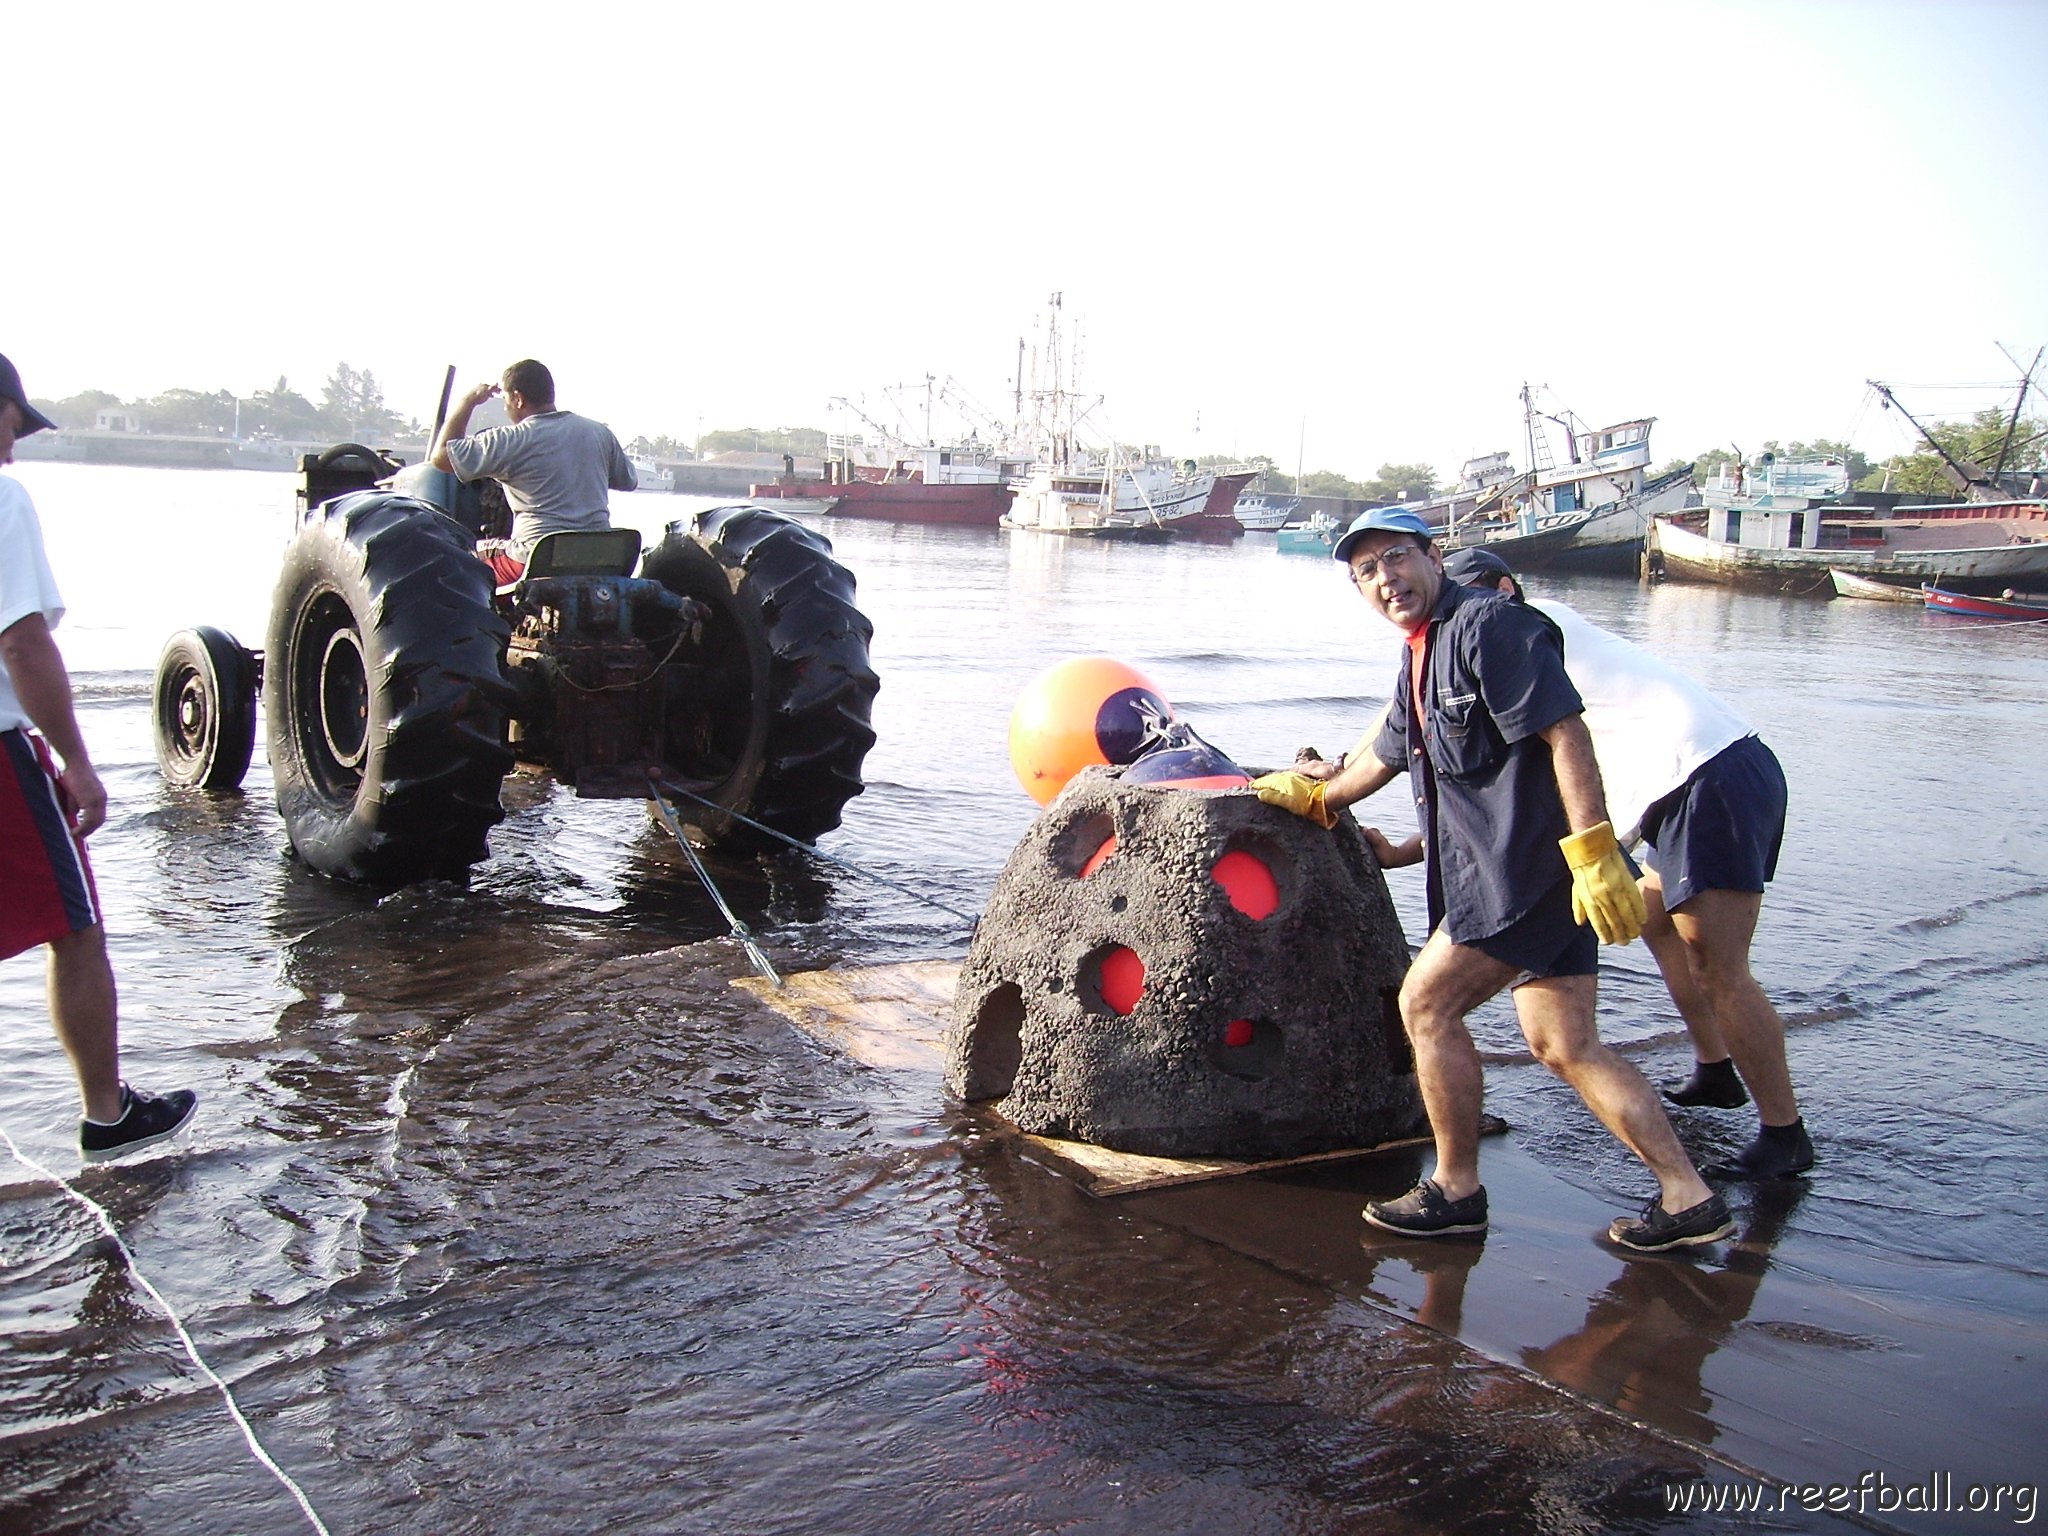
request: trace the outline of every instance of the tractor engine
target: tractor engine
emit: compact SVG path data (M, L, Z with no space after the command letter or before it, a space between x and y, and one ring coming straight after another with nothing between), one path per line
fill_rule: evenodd
M579 574L531 578L518 586L506 664L521 701L510 729L511 746L521 760L545 763L582 798L642 798L661 777L665 688L660 674L701 647L707 607L652 580L626 576Z

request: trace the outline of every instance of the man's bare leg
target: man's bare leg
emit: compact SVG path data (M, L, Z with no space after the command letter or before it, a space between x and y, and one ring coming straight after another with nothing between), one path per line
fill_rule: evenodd
M1478 1190L1478 1136L1483 1097L1483 1075L1478 1053L1465 1023L1466 1016L1512 981L1518 970L1469 946L1453 944L1440 928L1429 938L1407 973L1400 994L1401 1013L1415 1059L1417 1078L1434 1136L1436 1163L1430 1178L1450 1201L1461 1200Z
M1664 909L1660 882L1653 871L1644 882L1646 904L1666 918L1672 939L1682 948L1685 997L1663 953L1651 946L1695 1044L1695 1055L1705 1062L1731 1057L1766 1126L1786 1126L1801 1118L1786 1059L1783 1022L1750 970L1749 955L1762 900L1761 893L1708 890L1693 895L1676 912ZM1709 1021L1704 1031L1695 1023L1696 1015Z
M1678 1141L1652 1087L1636 1068L1599 1041L1595 1023L1596 978L1570 975L1527 982L1515 990L1514 999L1522 1031L1538 1061L1573 1088L1604 1126L1647 1166L1660 1183L1662 1209L1674 1215L1709 1199L1712 1194Z
M106 949L104 927L96 924L50 943L47 973L48 1002L55 1031L74 1066L87 1118L110 1123L122 1115L118 1054L117 990Z

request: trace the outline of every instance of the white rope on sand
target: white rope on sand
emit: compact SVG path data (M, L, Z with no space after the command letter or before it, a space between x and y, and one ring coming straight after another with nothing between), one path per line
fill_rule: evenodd
M143 1273L136 1258L115 1227L108 1212L61 1177L23 1152L4 1127L0 1127L0 1139L18 1162L55 1185L70 1199L83 1207L120 1252L134 1281L150 1296L169 1321L194 1366L215 1386L253 1455L292 1495L313 1530L324 1536L331 1536L302 1489L262 1446L254 1430L236 1402L228 1383L205 1361L184 1324L156 1286Z

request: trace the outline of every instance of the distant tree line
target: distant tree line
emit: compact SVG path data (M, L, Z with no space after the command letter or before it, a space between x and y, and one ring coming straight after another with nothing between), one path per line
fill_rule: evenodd
M118 410L138 418L142 431L167 434L232 436L335 441L369 438L382 440L424 435L424 427L389 408L374 374L342 362L326 380L317 404L291 388L283 375L270 387L241 397L229 391L169 390L154 396L129 401L102 390L87 390L66 398L32 402L62 428L92 428L104 410Z

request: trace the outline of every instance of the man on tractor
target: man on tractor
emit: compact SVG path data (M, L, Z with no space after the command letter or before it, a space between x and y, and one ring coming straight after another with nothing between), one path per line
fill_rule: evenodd
M603 423L556 408L553 376L541 362L526 358L505 368L500 382L476 384L454 405L433 445L428 462L465 483L488 477L502 483L514 517L510 540L486 540L477 547L500 587L520 580L533 546L545 534L561 531L600 530L610 527L608 490L634 490L638 483L632 464L613 432ZM486 400L502 392L510 424L467 435L471 415Z

